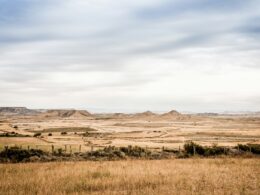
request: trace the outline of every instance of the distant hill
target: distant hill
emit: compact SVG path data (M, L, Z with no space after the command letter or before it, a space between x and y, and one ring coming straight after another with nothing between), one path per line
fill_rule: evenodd
M72 110L60 109L57 109L53 110L47 110L46 112L42 113L43 118L44 117L48 117L46 118L50 117L67 118L79 118L92 117L92 114L85 110L78 110L70 109Z
M29 109L25 107L0 107L0 115L34 115L39 113L38 111L31 109Z
M159 116L157 114L150 111L145 111L147 112L137 113L132 115L132 117L137 118L149 118Z
M179 120L186 119L187 117L187 115L184 115L175 110L171 110L171 111L160 115L159 118L162 119L168 119L172 120L170 119Z
M161 117L177 117L183 115L175 110L170 110L172 111L162 114L161 113Z

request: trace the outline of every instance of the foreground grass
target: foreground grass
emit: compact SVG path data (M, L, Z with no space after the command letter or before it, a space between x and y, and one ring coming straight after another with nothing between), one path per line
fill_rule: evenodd
M0 164L0 194L96 194L260 194L260 158L254 158L249 159L235 158L202 159L191 158L193 159L154 160L102 161L104 162L64 162L42 163L12 164Z

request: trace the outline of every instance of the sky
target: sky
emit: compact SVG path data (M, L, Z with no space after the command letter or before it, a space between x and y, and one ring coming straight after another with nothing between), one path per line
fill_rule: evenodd
M168 111L173 109L184 112L260 111L260 0L116 0L0 0L0 106L25 106L31 108L66 108L87 109L94 112L136 112L149 110L154 111Z

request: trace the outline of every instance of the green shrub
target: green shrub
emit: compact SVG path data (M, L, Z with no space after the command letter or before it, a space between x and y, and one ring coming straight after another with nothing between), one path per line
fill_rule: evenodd
M67 135L67 132L61 132L61 135Z

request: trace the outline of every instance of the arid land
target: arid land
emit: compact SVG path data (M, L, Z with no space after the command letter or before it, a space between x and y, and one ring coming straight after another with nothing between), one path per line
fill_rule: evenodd
M17 146L23 149L39 149L49 152L53 147L70 153L79 152L83 153L104 148L110 146L120 147L125 146L140 146L152 151L167 149L181 149L188 140L203 146L220 146L233 147L239 144L260 144L260 116L256 114L233 115L205 114L182 114L176 111L160 114L149 112L130 114L117 113L105 114L92 114L86 111L70 110L54 110L34 111L24 108L4 108L0 116L0 148L3 152L8 147ZM103 160L91 161L87 160L81 161L76 160L48 162L20 163L0 163L0 194L150 194L255 194L260 194L260 159L258 154L254 155L246 153L242 156L223 155L204 158L196 155L186 159L173 158L156 160L148 160L148 158L137 158L115 159L111 161Z
M85 151L92 149L102 148L108 146L127 146L129 145L145 147L151 149L158 149L163 148L175 149L182 148L185 141L193 141L201 145L210 146L214 144L221 146L234 146L239 143L244 144L260 144L260 115L228 115L206 114L182 114L176 111L172 111L164 114L156 114L148 111L143 113L129 114L118 113L106 114L92 114L86 111L70 110L47 110L43 112L24 113L13 114L2 112L0 116L0 133L16 133L16 136L4 136L0 137L0 147L17 145L15 146L35 148L46 150L50 150L52 145L56 148L63 147L70 147L73 152L78 150ZM41 134L36 137L33 136L37 133Z

